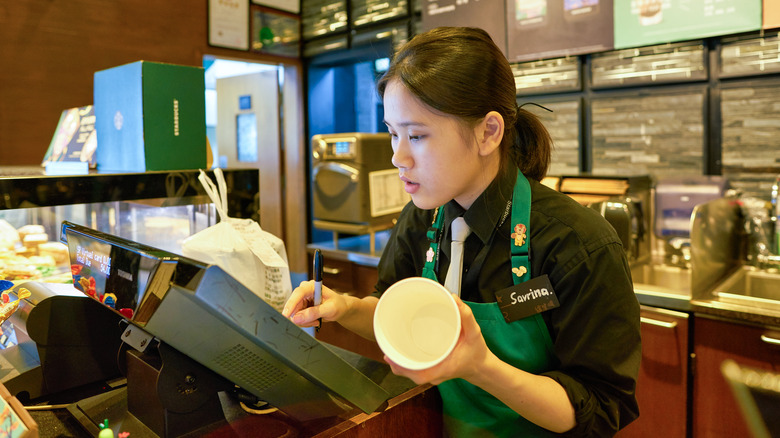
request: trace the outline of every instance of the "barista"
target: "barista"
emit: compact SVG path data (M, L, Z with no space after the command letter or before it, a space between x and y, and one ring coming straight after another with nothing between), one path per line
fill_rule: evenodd
M443 399L445 426L451 436L610 436L637 417L638 410L634 392L640 359L639 307L635 297L625 256L618 235L600 215L540 183L548 168L551 151L550 135L534 115L517 106L513 74L507 60L485 31L472 28L437 28L415 37L399 50L378 85L394 153L392 160L413 200L402 212L379 262L379 279L374 295L360 299L323 288L321 306L311 306L314 282L303 282L292 294L282 313L300 326L315 326L319 318L334 322L373 340L373 314L381 293L398 280L413 276L425 276L443 281L450 267L450 226L454 218L463 217L471 232L466 239L458 303L462 321L461 337L451 354L438 365L418 372L402 368L388 360L393 372L417 382L437 384ZM504 317L496 297L546 275L559 305L532 307L530 316L520 318Z

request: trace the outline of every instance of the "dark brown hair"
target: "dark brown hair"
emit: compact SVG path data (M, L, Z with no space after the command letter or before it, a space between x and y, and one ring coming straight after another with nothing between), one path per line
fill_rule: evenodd
M538 118L533 114L517 107L514 76L506 58L487 33L483 29L464 27L439 27L418 35L397 50L389 68L377 83L377 90L382 98L390 80L397 80L422 102L435 110L458 118L468 125L473 126L481 120L491 111L496 111L503 117L505 125L504 136L500 147L502 167L513 161L526 177L540 181L545 175L550 163L552 143L549 133Z

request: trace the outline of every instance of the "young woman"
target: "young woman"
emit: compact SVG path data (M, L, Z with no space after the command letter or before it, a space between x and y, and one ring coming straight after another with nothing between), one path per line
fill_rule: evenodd
M602 216L538 182L545 176L551 153L551 139L537 117L517 106L514 78L507 60L485 31L472 28L438 28L417 36L400 49L377 86L384 103L386 125L392 138L393 162L413 200L402 212L379 262L379 279L374 296L359 299L323 288L322 305L310 306L314 283L305 281L294 291L282 313L300 326L316 326L318 318L338 323L373 340L373 314L380 294L399 279L421 275L443 282L449 268L450 223L462 216L471 231L466 240L458 303L462 320L462 333L454 350L443 362L427 370L411 371L389 362L393 372L421 383L437 384L443 399L445 425L450 436L464 436L610 436L639 415L634 390L640 359L639 307L633 291L628 265L619 238ZM505 316L507 301L496 298L521 289L524 282L546 276L556 300L519 308L522 316Z

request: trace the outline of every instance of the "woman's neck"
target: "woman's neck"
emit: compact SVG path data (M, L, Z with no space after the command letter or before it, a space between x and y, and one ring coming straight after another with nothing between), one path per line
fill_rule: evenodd
M471 182L471 189L466 193L454 199L460 206L466 210L468 210L475 200L483 193L496 177L499 171L500 165L497 154L492 154L483 160L482 161L482 170L477 178Z

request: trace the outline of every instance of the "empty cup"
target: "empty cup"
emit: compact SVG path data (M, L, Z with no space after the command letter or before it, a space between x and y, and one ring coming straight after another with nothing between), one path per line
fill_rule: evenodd
M407 369L418 370L429 368L439 363L449 355L459 338L461 326L460 316L456 301L448 290L438 283L423 277L411 277L400 281L389 287L382 295L377 305L373 321L375 337L379 346L391 361Z

